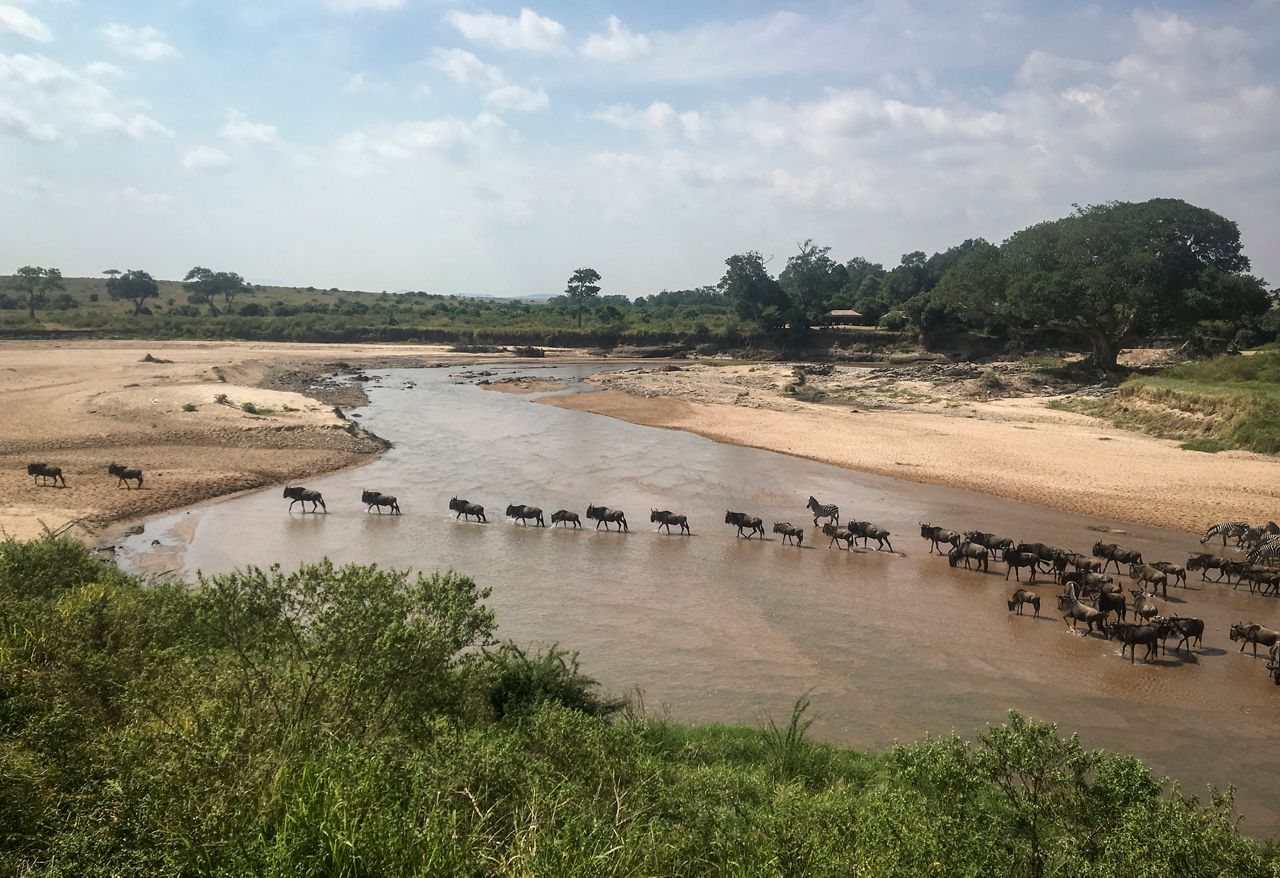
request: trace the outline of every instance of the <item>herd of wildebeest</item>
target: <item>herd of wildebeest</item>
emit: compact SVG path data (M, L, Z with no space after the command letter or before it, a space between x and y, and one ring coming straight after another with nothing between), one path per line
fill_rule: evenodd
M1251 593L1280 597L1280 526L1273 521L1257 527L1240 521L1217 524L1203 532L1201 545L1219 537L1224 548L1231 542L1243 556L1228 558L1209 553L1193 554L1183 566L1166 561L1145 562L1140 551L1097 541L1089 556L1041 543L1023 543L983 531L957 531L922 523L919 535L930 543L930 552L947 557L950 566L987 572L993 559L1006 565L1005 579L1027 571L1029 586L1042 574L1062 587L1056 599L1064 621L1074 629L1083 623L1087 633L1119 641L1135 663L1137 646L1144 646L1144 662L1156 658L1172 636L1177 638L1174 651L1201 645L1205 626L1203 619L1163 614L1156 601L1157 593L1167 601L1169 583L1186 588L1188 571L1200 571L1202 581L1247 584ZM859 541L865 550L874 539L878 550L894 551L888 530L866 521L849 521L841 525L839 507L810 497L806 506L831 547L850 549ZM1268 672L1280 686L1280 631L1255 623L1240 622L1230 626L1229 639L1241 642L1240 652L1251 644L1256 657L1259 644L1269 649ZM282 497L290 499L289 510L300 503L304 512L328 511L321 493L301 486L285 486ZM735 527L740 538L766 537L762 518L727 509L724 524ZM622 510L589 504L584 515L590 522L630 532ZM1030 588L1018 587L1007 600L1008 610L1022 615L1028 605L1036 618L1040 616L1041 596ZM691 534L687 516L667 510L654 510L649 515L658 530ZM366 489L360 497L368 512L401 514L397 497ZM504 515L520 524L546 527L542 509L532 505L508 504ZM484 506L454 496L448 503L456 518L487 523ZM34 462L26 470L38 484L67 486L60 467ZM107 473L127 488L144 485L142 471L111 463ZM773 533L781 535L783 544L803 545L806 530L789 522L773 522ZM550 514L552 526L582 527L579 514L562 508ZM1127 589L1115 580L1125 574L1136 587ZM1114 565L1115 577L1106 573Z

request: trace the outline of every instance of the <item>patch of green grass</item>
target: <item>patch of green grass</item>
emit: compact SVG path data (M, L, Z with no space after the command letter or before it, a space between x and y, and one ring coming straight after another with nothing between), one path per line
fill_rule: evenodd
M1208 453L1216 453L1226 449L1226 447L1222 441L1209 437L1201 437L1183 443L1179 446L1184 450Z
M240 407L243 411L252 415L267 416L275 414L275 410L269 407L262 406L258 406L251 402L243 402Z
M197 406L193 403L185 403L182 407L183 412L193 412L197 410Z

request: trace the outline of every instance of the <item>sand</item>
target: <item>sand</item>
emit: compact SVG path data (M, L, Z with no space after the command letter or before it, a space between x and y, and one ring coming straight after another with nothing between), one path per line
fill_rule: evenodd
M44 526L94 540L109 525L231 493L286 482L367 462L382 452L387 444L335 414L333 405L288 388L306 390L308 381L333 370L338 362L414 365L484 361L485 356L452 354L440 346L317 345L236 343L102 341L57 343L0 342L0 396L4 410L0 432L0 530L19 539L39 534ZM39 460L62 467L68 488L40 487L26 473L26 464ZM128 490L105 472L112 461L144 470L143 489ZM240 408L245 402L272 413L255 415ZM142 362L146 354L168 362ZM228 403L214 402L223 393Z
M567 385L562 382L541 378L521 376L509 379L504 379L480 385L486 390L518 395L557 391L566 389Z
M783 391L794 378L791 366L687 366L678 371L642 370L595 376L605 390L539 399L539 403L594 412L639 424L689 431L716 440L806 457L848 468L1020 500L1067 511L1197 533L1221 520L1263 521L1280 518L1280 461L1273 457L1237 451L1208 454L1181 450L1176 443L1118 429L1100 420L1047 407L1053 395L984 399L963 388L904 378L882 383L871 370L842 369L822 386L843 388L839 404L805 402Z

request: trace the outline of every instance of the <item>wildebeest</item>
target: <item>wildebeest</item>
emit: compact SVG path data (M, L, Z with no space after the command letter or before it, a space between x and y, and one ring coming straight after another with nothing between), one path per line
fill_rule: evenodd
M839 526L840 522L839 507L835 504L822 504L817 501L815 497L809 496L807 504L807 508L812 512L814 517L813 521L816 528L819 523L819 519L829 519Z
M1127 601L1123 593L1098 593L1094 606L1105 615L1115 612L1118 620L1124 622L1127 618Z
M940 543L947 543L954 548L959 546L962 540L962 535L958 532L931 525L923 522L920 526L920 534L922 538L931 541L931 554L936 550L939 555L944 554L940 547Z
M789 522L774 522L773 529L774 533L783 535L783 542L785 543L791 540L795 546L802 546L804 535L804 528L794 526Z
M690 534L691 532L687 522L687 517L682 514L676 514L667 510L651 510L651 523L655 522L659 523L659 529L665 527L669 535L672 524L678 526L682 534Z
M1240 573L1236 586L1241 582L1248 582L1251 593L1270 594L1275 595L1280 593L1280 571L1268 569L1251 565Z
M314 513L318 507L328 512L320 492L300 486L285 486L282 497L292 499L288 509L291 511L294 504L301 502L303 506L303 513L307 512L306 503L310 502L312 506L310 511Z
M553 512L551 518L553 527L560 522L567 526L570 522L576 530L581 527L579 514L563 509Z
M587 520L597 520L596 529L597 531L602 523L609 530L608 523L617 523L620 531L629 530L623 511L589 504L586 513Z
M1023 615L1023 605L1028 603L1032 605L1034 610L1034 617L1038 618L1040 610L1040 596L1035 592L1025 589L1020 588L1016 590L1008 601L1008 607L1010 611L1015 611L1019 615Z
M1240 652L1243 652L1245 645L1253 643L1253 656L1257 656L1257 648L1259 644L1269 647L1276 645L1280 640L1280 632L1256 623L1236 623L1230 627L1230 638L1233 642L1238 640L1242 641Z
M1073 631L1077 626L1077 622L1086 622L1089 632L1096 630L1100 633L1105 635L1105 614L1079 601L1073 590L1069 589L1067 593L1058 596L1059 610L1065 611L1063 617L1064 623L1070 618Z
M62 487L67 487L61 468L42 462L27 464L27 474L33 476L33 481L37 484L41 484L42 479L48 480L54 487L60 482Z
M1017 552L1036 555L1043 563L1050 564L1060 557L1065 556L1066 553L1062 550L1052 546L1042 543L1018 543L1015 548Z
M1175 647L1176 652L1185 642L1189 652L1191 645L1191 640L1195 641L1197 646L1202 646L1202 640L1205 624L1203 619L1175 616L1167 618L1170 633L1179 635L1180 639Z
M1122 563L1130 565L1142 565L1142 557L1140 551L1122 548L1116 544L1105 544L1099 541L1093 545L1092 555L1104 559L1102 570L1106 570L1108 564L1114 563L1116 567L1116 573L1120 572Z
M1020 569L1024 567L1030 568L1030 581L1035 581L1040 559L1037 555L1029 553L1019 552L1013 549L1006 549L1001 560L1008 565L1006 581L1010 572L1014 573L1016 580L1020 581Z
M1120 593L1120 588L1114 582L1111 576L1105 574L1088 572L1083 570L1077 570L1061 575L1060 580L1063 585L1074 583L1078 588L1078 592L1082 597L1105 592Z
M1186 589L1186 568L1166 561L1157 561L1148 565L1166 574L1167 577L1172 577L1176 583Z
M857 538L862 539L864 548L869 546L869 539L876 539L878 543L877 550L882 550L887 543L890 552L895 551L889 539L890 535L889 531L870 522L856 521L848 524L849 531Z
M745 513L726 510L725 523L736 526L738 531L737 535L742 538L744 528L748 530L745 538L750 539L757 531L763 540L765 536L765 531L762 520L758 517L749 516Z
M851 548L855 535L848 527L843 527L837 526L828 522L822 526L822 533L830 538L829 543L829 548L833 545L837 545L841 542L845 543L847 548Z
M1136 662L1136 644L1143 644L1146 648L1144 661L1153 660L1157 657L1161 638L1166 630L1166 625L1161 621L1153 623L1134 623L1116 622L1111 627L1110 636L1120 640L1122 644L1122 657L1126 647L1131 653L1131 663Z
M471 517L476 517L478 521L487 523L487 519L485 515L484 507L479 504L470 503L464 499L453 497L449 502L449 509L456 512L455 520L465 517L468 521Z
M1226 546L1228 537L1235 538L1238 546L1240 538L1250 529L1248 523L1243 521L1217 523L1206 530L1199 540L1202 545L1215 536L1221 536L1222 545Z
M1130 579L1143 582L1144 588L1148 585L1159 587L1163 597L1167 600L1167 574L1153 566L1142 564L1134 564L1130 566L1129 575Z
M963 560L967 569L972 569L972 565L976 563L983 572L988 572L989 558L989 553L986 548L970 542L966 542L953 548L948 553L948 560L951 567L957 566L958 562Z
M1159 608L1154 600L1154 595L1139 589L1130 589L1133 599L1131 607L1135 617L1147 620L1159 615Z
M1186 565L1186 570L1191 571L1199 570L1202 574L1202 580L1207 581L1207 571L1214 568L1219 571L1216 581L1220 582L1223 576L1222 566L1225 559L1209 553L1200 553L1189 558Z
M965 540L984 547L994 554L998 554L1014 547L1014 541L1008 538L1004 538L992 533L977 531L969 531L962 534Z
M143 473L140 469L134 468L129 468L113 462L108 466L107 470L108 474L117 477L118 481L117 488L122 484L128 489L130 481L136 481L138 490L143 487Z
M1065 560L1067 564L1077 571L1082 571L1094 573L1100 573L1104 563L1099 559L1086 556L1076 552L1065 552L1061 557Z
M543 513L540 508L526 505L517 505L511 504L506 508L505 513L506 517L514 519L523 525L530 519L534 520L539 527L545 527Z
M366 506L366 512L374 511L375 507L380 515L383 507L388 507L391 513L399 515L401 511L396 497L376 491L362 490L361 500Z

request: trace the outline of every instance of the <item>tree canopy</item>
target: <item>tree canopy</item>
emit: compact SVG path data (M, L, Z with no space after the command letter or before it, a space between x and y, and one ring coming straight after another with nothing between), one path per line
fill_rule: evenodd
M567 284L566 294L571 304L575 307L578 326L581 326L582 309L587 302L597 296L601 288L599 284L602 276L595 270L588 267L575 269Z
M128 300L134 304L134 314L139 315L147 299L159 298L159 287L156 281L148 272L141 270L130 270L109 278L106 285L109 296L114 300Z
M230 311L233 306L235 298L242 293L252 292L250 288L245 282L242 276L234 272L216 271L200 266L195 266L185 275L183 284L188 293L188 302L194 305L205 305L209 308L211 316L217 316L218 311L215 299L221 297L226 310Z
M10 281L10 285L13 290L25 296L30 320L34 320L37 308L43 308L48 302L48 294L53 291L65 289L60 269L54 268L46 268L35 266L24 266L16 271Z

